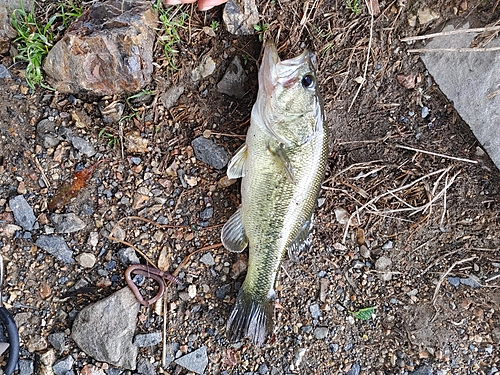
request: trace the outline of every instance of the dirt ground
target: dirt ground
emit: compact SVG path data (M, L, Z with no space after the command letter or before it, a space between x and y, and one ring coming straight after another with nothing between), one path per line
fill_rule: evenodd
M186 290L169 289L167 295L166 343L176 343L184 354L206 344L209 360L205 374L241 374L255 372L274 374L458 374L495 374L500 366L500 268L499 172L428 74L418 55L405 52L410 46L399 39L439 29L444 21L470 19L473 26L483 26L500 18L497 1L381 1L381 14L375 17L370 43L370 17L365 4L357 16L340 0L309 1L271 1L258 3L262 21L270 25L264 37L276 38L282 58L292 57L307 47L317 52L319 80L331 137L328 168L316 213L313 248L297 262L284 259L278 288L279 302L275 333L261 349L247 343L232 346L225 338L225 323L245 273L245 255L228 254L221 246L192 254L180 274L186 284L196 284L196 297L186 297ZM152 95L134 106L138 116L112 126L104 124L98 107L103 98L70 97L39 88L32 92L22 78L24 66L3 55L2 62L15 78L0 81L0 245L7 264L7 301L20 326L23 359L35 359L51 348L46 336L55 332L69 332L77 311L126 285L117 253L124 245L108 237L117 224L124 239L173 272L193 251L220 243L220 229L239 204L239 184L225 185L225 170L216 170L195 159L190 141L210 129L210 137L233 154L243 141L257 87L256 77L261 45L257 36L236 37L223 30L221 8L202 13L185 5L189 27L182 29L176 62L180 69L166 76L167 63L158 44ZM48 224L47 203L75 171L91 165L101 158L108 161L99 165L89 184L62 212L74 212L88 224L84 230L63 236L75 254L93 253L98 262L89 270L77 263L65 266L33 244ZM92 143L98 154L87 158L65 141L50 150L38 143L35 130L38 121L48 117ZM240 101L216 92L216 85L235 54L244 57L248 91ZM32 233L4 231L5 225L14 223L7 199L22 192L34 210L40 224ZM154 364L157 373L186 374L186 370L175 364L162 368L162 345L142 350L140 355ZM152 308L142 308L137 333L163 331L163 318ZM205 54L213 57L218 65L213 75L194 84L189 76ZM106 370L106 366L84 355L68 337L68 348L56 358L70 354L76 359L74 370L79 373L87 363ZM159 98L170 86L184 84L185 92L171 110L164 110ZM123 141L132 130L148 141L151 152L131 152ZM427 5L440 16L426 26L410 26L409 20ZM375 306L375 313L369 320L354 319L353 311ZM129 216L138 216L154 221L163 215L173 227L159 227ZM221 23L213 38L201 30L214 20ZM364 72L369 42L371 47L364 87L355 95ZM208 251L214 256L214 266L199 260ZM204 221L199 214L211 205L214 215ZM194 182L188 186L179 179L179 169ZM71 294L68 290L84 280L85 288ZM415 83L414 88L403 88L401 77ZM447 155L438 156L410 150L417 149ZM328 334L323 337L317 327L328 327ZM429 109L429 115L422 119L422 107ZM98 234L97 246L88 239Z

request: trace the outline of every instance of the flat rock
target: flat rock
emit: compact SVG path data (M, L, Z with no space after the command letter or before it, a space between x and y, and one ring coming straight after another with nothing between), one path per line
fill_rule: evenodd
M244 85L248 78L245 72L240 59L239 56L235 56L233 60L227 69L222 79L217 85L217 89L219 92L238 99L242 98L245 94Z
M156 345L161 342L162 338L162 332L151 332L153 333L141 334L137 334L134 340L134 345L136 345L139 347L147 347Z
M221 146L208 139L201 136L194 139L191 144L193 148L196 158L201 161L217 169L221 169L225 167L229 161L230 157L226 150Z
M0 78L3 79L11 79L12 77L10 73L7 68L2 64L0 64Z
M140 306L135 297L129 288L123 288L106 298L84 308L78 315L73 325L71 336L80 349L96 360L106 362L115 366L135 371L137 361L138 347L132 343L137 321L137 316Z
M57 236L41 235L36 241L36 245L55 257L57 259L66 263L74 263L73 255L73 251L68 247L65 241L62 237Z
M76 21L69 27L61 40L55 44L47 56L43 66L49 82L56 90L65 93L88 93L101 96L137 92L150 82L153 69L152 59L155 36L154 28L156 24L157 18L151 7L151 3L146 1L118 0L110 0L103 2L96 2Z
M200 259L201 262L206 265L211 266L215 265L215 261L213 255L210 253L205 253Z
M198 349L176 360L175 363L185 368L190 371L194 372L201 375L203 374L207 365L208 365L207 348L206 346L203 346Z
M86 225L84 221L77 216L76 214L72 213L66 214L54 214L50 216L50 220L54 225L56 233L71 233L79 231L85 228Z
M36 218L33 210L26 200L23 195L19 195L14 197L10 198L9 202L9 206L13 213L15 221L24 229L31 232L36 221Z
M180 85L178 86L174 86L170 87L167 91L161 94L160 99L163 105L167 110L173 107L174 105L183 93L184 91L184 86Z
M500 85L500 61L498 51L464 52L427 52L421 54L421 58L441 90L453 104L460 116L470 127L476 137L483 146L496 166L500 168L500 133L498 129L500 122L500 96L498 92ZM435 38L426 45L425 49L450 48L454 49L470 47L472 41L479 34L475 33L464 33L440 38ZM485 48L500 47L500 39L495 37ZM450 31L455 29L451 25L446 27L443 31Z
M61 137L57 134L55 129L56 127L56 123L47 119L43 119L38 122L36 128L36 132L37 140L43 147L48 148L54 147L58 145L61 141Z
M228 0L224 8L223 15L223 20L228 32L237 35L250 35L255 33L254 26L259 23L259 15L255 0Z
M72 369L74 362L73 356L68 356L56 362L55 363L52 367L53 370L55 375L66 375L67 372L72 370Z
M75 148L82 153L88 157L93 157L96 153L96 151L94 147L88 141L83 138L76 136L70 136L69 139L73 146Z

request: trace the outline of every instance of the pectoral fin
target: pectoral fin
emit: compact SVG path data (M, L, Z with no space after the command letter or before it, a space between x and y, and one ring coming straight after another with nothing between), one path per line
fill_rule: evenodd
M296 182L294 173L293 168L287 154L286 153L283 145L279 144L274 150L269 145L268 150L273 154L288 180L290 180L295 186Z
M244 176L244 166L248 155L246 143L240 147L230 161L228 166L227 173L228 178L233 179L240 178Z
M222 228L221 239L224 247L228 250L232 252L241 252L247 247L248 243L248 238L246 237L245 230L243 226L241 215L241 209L239 208L230 218Z
M288 247L288 253L290 260L297 262L300 254L301 253L308 250L312 243L312 238L311 234L313 225L313 214L310 219L304 222L293 241L292 241Z

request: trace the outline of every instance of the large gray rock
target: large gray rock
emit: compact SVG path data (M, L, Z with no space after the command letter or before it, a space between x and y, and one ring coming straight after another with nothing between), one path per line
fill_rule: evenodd
M78 315L73 325L71 336L80 349L96 360L106 362L115 366L135 371L137 362L138 347L132 343L137 321L137 316L140 306L130 289L126 287L118 291L106 298L84 308Z
M422 53L421 57L427 69L448 99L453 102L455 108L462 118L470 127L476 137L484 147L495 164L500 168L500 91L500 55L498 51L456 52L447 51ZM426 45L425 49L449 48L454 49L470 47L471 41L479 34L473 33L465 33L435 38ZM489 48L500 46L500 39L496 38L485 47ZM448 26L443 31L453 30L453 26Z
M204 374L205 369L208 364L207 350L207 346L203 346L198 349L186 355L175 360L174 362L188 370L200 375Z
M154 28L158 19L151 8L150 2L145 1L119 0L110 0L105 2L97 2L69 27L64 36L50 51L44 63L44 70L51 85L60 92L69 93L89 93L97 95L110 95L135 92L140 90L151 81L151 75L153 71L152 58L155 37Z
M259 23L259 15L255 0L228 0L224 8L223 15L223 20L229 33L237 35L250 35L255 33L254 26Z

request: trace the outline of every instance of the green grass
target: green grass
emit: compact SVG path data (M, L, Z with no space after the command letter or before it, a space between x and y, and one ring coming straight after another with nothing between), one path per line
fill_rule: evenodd
M263 35L265 34L269 27L269 24L265 23L259 23L254 25L254 29L258 35L259 41L262 42L263 40Z
M119 143L119 138L106 130L106 128L103 128L99 133L99 138L101 138L102 137L107 139L107 143L109 147L112 147L113 149L117 147Z
M352 11L355 15L359 15L361 11L362 7L362 0L346 0L346 5L348 9Z
M49 18L45 24L40 22L36 19L34 9L27 11L21 3L21 8L14 11L11 18L12 24L17 33L15 41L17 45L18 55L13 59L16 61L23 61L27 63L25 76L28 84L33 90L38 85L51 89L43 84L42 63L53 45L56 35L54 31L56 24L62 22L62 29L66 28L70 22L82 14L82 8L75 6L73 2L61 2L58 7L59 12Z
M210 25L211 29L215 31L219 28L220 24L218 21L214 20L213 19Z
M158 0L153 6L153 8L157 13L162 26L159 32L159 41L163 47L164 54L168 64L167 71L167 75L170 70L178 70L175 60L175 55L179 52L176 48L176 46L181 40L178 29L187 27L185 25L189 15L183 11L181 6L169 7L166 10L162 5L161 0Z

